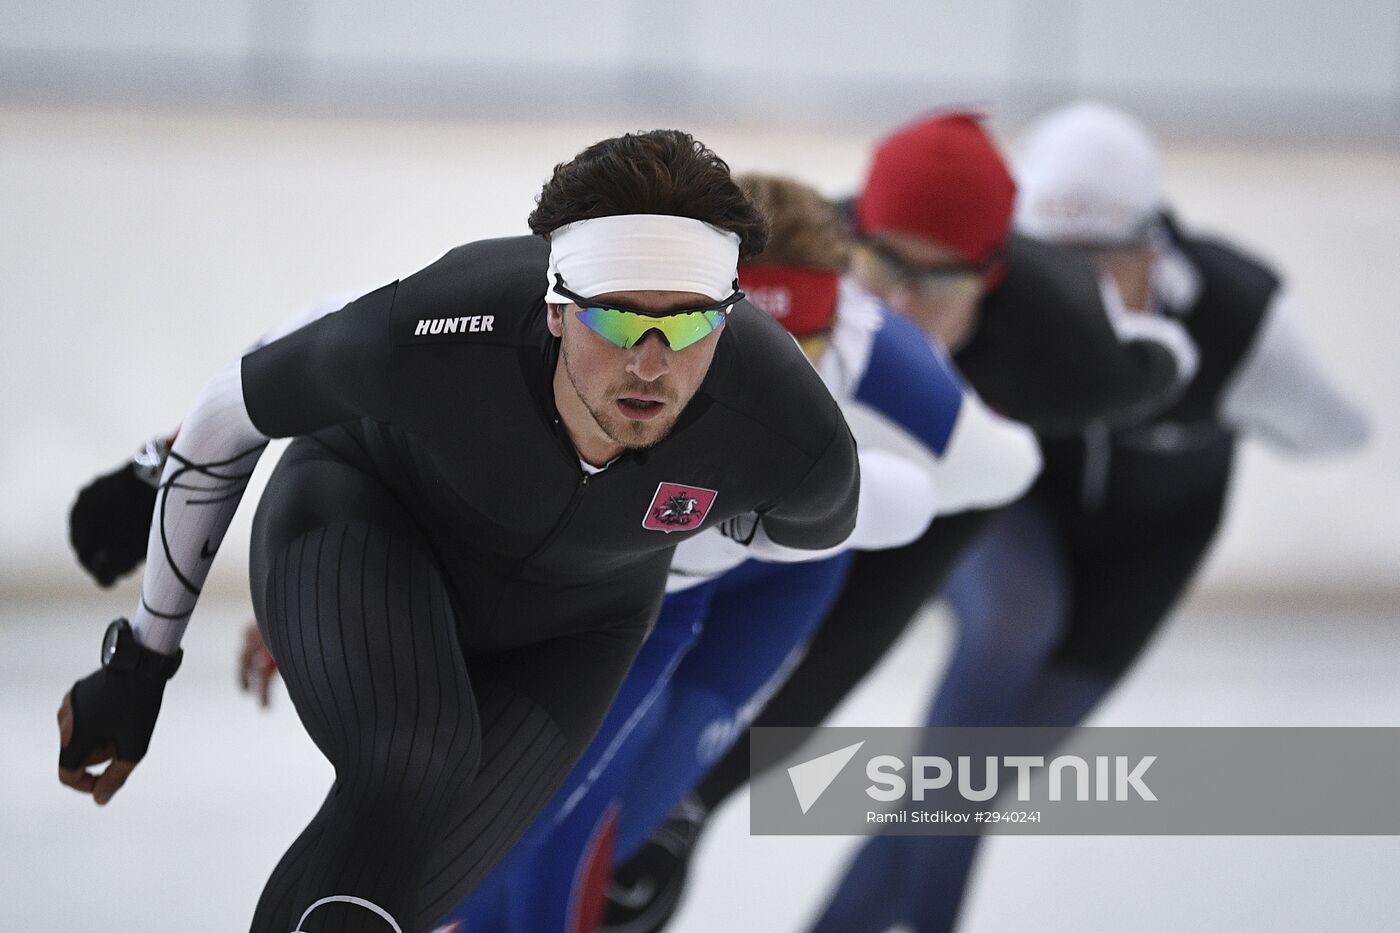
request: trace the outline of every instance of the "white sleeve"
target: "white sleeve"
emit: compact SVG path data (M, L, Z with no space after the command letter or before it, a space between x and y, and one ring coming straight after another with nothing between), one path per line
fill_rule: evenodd
M1100 275L1099 280L1101 296L1107 319L1122 344L1140 340L1155 342L1166 349L1176 362L1176 386L1184 386L1193 378L1199 365L1199 353L1190 335L1178 321L1148 313L1129 310L1123 300L1116 284L1109 275Z
M202 391L183 422L162 473L149 540L141 600L131 622L138 642L157 651L173 654L179 644L216 551L225 534L255 466L269 439L254 427L244 403L239 361L222 369Z
M873 407L854 398L841 401L843 416L856 441L861 474L856 525L851 535L840 549L877 550L903 546L919 538L939 511L941 492L936 479L939 463L935 455L914 436Z
M929 526L937 512L938 496L930 471L919 462L898 453L869 446L862 446L858 450L861 471L857 520L851 535L843 546L860 550L878 550L903 546L917 540Z
M995 507L1015 501L1027 492L1043 466L1040 449L1031 429L994 412L972 391L968 388L947 444L934 474L940 497L940 514Z
M767 536L757 515L743 516L689 538L677 547L666 589L673 592L710 580L751 558L779 562L820 560L848 549L871 550L898 547L918 539L935 515L999 506L1019 499L1029 488L1041 469L1041 455L1032 430L993 412L970 388L966 392L943 456L937 457L904 429L869 406L851 398L842 403L843 414L858 443L861 473L857 522L851 536L840 545L820 550L800 550L775 543Z
M1240 431L1257 435L1278 448L1294 454L1313 454L1346 451L1362 446L1370 432L1367 415L1328 379L1306 345L1293 314L1291 296L1280 288L1265 313L1252 345L1221 394L1219 413L1221 420Z

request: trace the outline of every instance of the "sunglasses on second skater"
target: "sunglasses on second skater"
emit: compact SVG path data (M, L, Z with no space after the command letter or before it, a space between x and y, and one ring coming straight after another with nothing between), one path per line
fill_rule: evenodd
M737 281L732 295L714 304L662 313L630 308L614 301L602 302L581 296L566 288L560 275L556 274L554 292L568 299L579 307L577 318L591 330L617 346L628 349L639 343L648 332L654 330L659 332L672 350L679 351L696 343L717 329L721 325L736 303L745 297L744 292L737 289Z
M1003 256L999 253L981 263L952 262L929 265L916 265L903 258L884 242L874 238L865 238L858 241L853 252L853 263L865 279L885 291L900 287L931 296L972 287L981 283L989 273L1001 263Z

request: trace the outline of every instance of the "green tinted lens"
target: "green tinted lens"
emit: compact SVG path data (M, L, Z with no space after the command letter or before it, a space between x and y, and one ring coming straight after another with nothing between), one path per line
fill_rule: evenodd
M715 330L724 319L723 311L715 310L654 316L616 309L599 307L588 307L578 310L577 318L593 331L609 341L623 348L630 348L640 341L648 331L659 330L672 350L681 350L697 342Z

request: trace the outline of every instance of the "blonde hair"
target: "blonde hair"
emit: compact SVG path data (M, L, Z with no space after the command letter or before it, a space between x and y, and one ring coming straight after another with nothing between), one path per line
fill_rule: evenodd
M814 189L793 179L756 173L747 173L734 178L738 186L764 217L769 227L769 241L763 251L745 262L813 268L838 273L844 272L850 260L851 238L835 207Z

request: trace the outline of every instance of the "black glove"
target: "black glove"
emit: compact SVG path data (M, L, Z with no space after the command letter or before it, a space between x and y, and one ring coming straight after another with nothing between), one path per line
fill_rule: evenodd
M116 758L138 763L146 754L162 701L167 678L115 670L105 667L76 682L72 690L73 730L69 744L60 751L59 765L72 770L81 767L91 751L110 742L114 745Z
M81 768L90 753L96 748L112 743L115 758L135 763L144 757L158 716L166 683L180 667L183 651L168 656L140 645L125 618L113 621L104 634L101 669L75 683L71 693L72 731L69 743L60 750L60 766L67 769Z
M157 492L156 488L138 475L137 466L130 461L112 472L98 477L80 491L69 515L70 540L80 563L102 587L108 587L141 564L145 557Z

